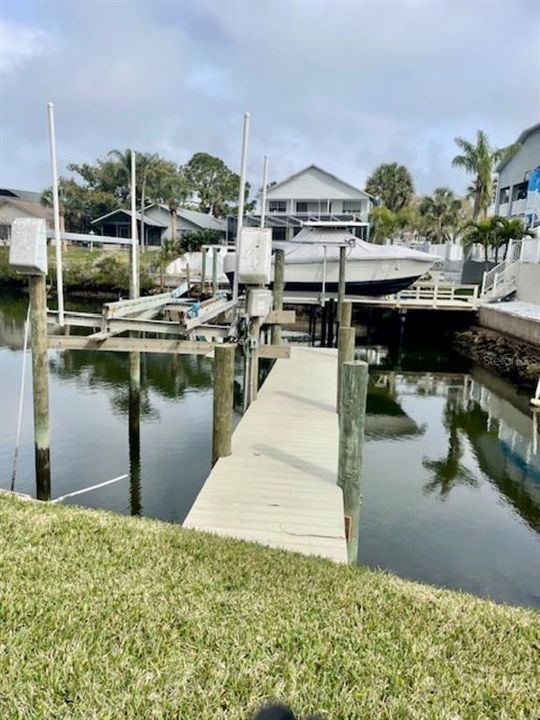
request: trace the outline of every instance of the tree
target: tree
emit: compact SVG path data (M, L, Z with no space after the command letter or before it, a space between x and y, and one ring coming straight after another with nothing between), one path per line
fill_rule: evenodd
M211 229L206 229L202 230L196 230L182 233L180 241L181 249L187 252L195 252L200 250L203 245L212 245L219 244L220 240L220 234L217 230Z
M382 202L390 211L395 212L399 210L410 203L414 194L414 186L411 174L405 166L400 165L396 162L379 165L373 172L368 179L366 185L366 192L375 197L379 198Z
M503 259L506 259L509 244L511 240L520 240L529 235L520 218L513 218L499 217L499 221L495 236L496 258L498 261L499 257L499 251L501 247L504 247Z
M453 191L446 187L439 187L434 190L432 195L424 197L419 205L419 211L423 221L423 230L427 238L434 238L439 244L451 239L452 231L457 228L460 222L460 212L462 205L462 201L456 197Z
M231 210L231 206L237 202L239 193L240 177L229 169L222 160L207 153L200 152L195 154L182 169L183 173L188 185L197 198L198 202L198 208L201 212L210 213L216 217L224 216ZM250 185L246 182L245 196L247 201L249 195Z
M486 217L488 208L492 201L493 187L493 173L496 166L516 153L521 146L517 143L504 148L498 149L491 146L488 137L484 131L478 129L475 144L461 137L455 138L455 142L462 152L454 157L452 161L453 166L464 168L468 173L476 175L469 189L474 200L473 207L473 220L477 220L481 216Z
M501 218L498 216L491 217L477 221L472 221L466 224L464 229L465 233L463 238L465 247L469 247L474 244L477 243L484 248L484 254L486 264L489 258L489 249L497 245L497 236L501 223Z
M59 200L61 212L64 216L66 231L86 233L91 230L91 220L112 211L118 207L118 201L114 194L97 189L80 186L75 180L60 177L59 182ZM52 207L52 189L48 188L41 194L41 204L47 207Z
M377 244L382 244L387 239L392 237L397 225L397 221L395 213L391 211L388 207L381 205L373 209L369 217L372 229L370 234L372 241Z

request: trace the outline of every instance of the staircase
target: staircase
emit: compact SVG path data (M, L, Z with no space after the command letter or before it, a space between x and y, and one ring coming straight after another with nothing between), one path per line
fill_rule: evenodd
M481 299L488 302L494 302L506 299L515 293L517 289L517 274L519 261L510 262L506 260L493 268L489 271L484 273L481 294Z

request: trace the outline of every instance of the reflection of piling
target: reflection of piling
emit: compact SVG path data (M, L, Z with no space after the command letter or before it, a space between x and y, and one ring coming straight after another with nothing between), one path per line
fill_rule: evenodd
M284 277L284 268L285 264L284 255L284 250L277 249L275 253L274 268L273 301L274 310L282 311L283 307ZM272 327L272 344L277 345L281 345L282 341L282 330L280 325L277 324Z
M350 327L340 327L338 331L338 357L337 380L337 411L339 412L340 405L341 385L341 380L343 363L353 361L355 353L355 329Z
M29 283L31 310L30 314L32 347L33 396L36 485L36 497L41 500L49 500L51 496L50 467L50 433L48 383L47 332L46 275L31 275L29 279Z
M232 434L233 408L234 373L235 361L235 346L231 344L215 345L214 373L213 422L212 465L221 457L229 456L231 454Z
M130 353L129 403L128 412L128 419L130 478L130 509L132 515L140 515L142 507L141 502L141 489L140 482L141 474L140 451L140 357L139 353Z
M360 483L367 389L368 381L368 364L360 361L352 361L343 363L341 378L339 429L338 484L343 491L344 509L347 525L348 552L349 562L356 563L358 555L358 540L361 488Z

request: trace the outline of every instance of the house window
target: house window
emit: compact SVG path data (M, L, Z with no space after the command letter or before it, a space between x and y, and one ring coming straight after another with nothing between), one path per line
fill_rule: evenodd
M358 213L362 212L362 204L360 200L343 200L343 213Z
M0 245L5 245L9 244L10 239L11 235L11 226L8 224L0 224Z
M269 213L286 213L287 209L287 205L285 200L269 200Z
M307 213L308 211L308 203L306 202L296 202L296 212L299 213Z
M512 193L512 197L513 201L517 201L527 199L528 182L524 182L514 185Z
M283 241L287 240L287 228L285 227L274 227L272 230L272 239L275 241Z
M505 204L509 202L510 200L510 188L508 187L504 187L506 188L501 188L499 192L499 205Z

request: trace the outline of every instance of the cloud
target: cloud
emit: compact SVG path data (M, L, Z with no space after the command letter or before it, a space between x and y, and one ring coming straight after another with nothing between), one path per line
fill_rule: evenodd
M367 2L347 0L236 0L134 1L50 2L36 5L25 29L32 28L37 39L23 41L19 55L11 53L9 83L1 83L0 160L6 176L2 183L38 189L49 183L46 137L46 102L53 99L57 107L59 165L91 160L115 147L157 151L180 163L201 150L220 155L234 170L239 168L243 110L252 114L249 171L251 185L259 186L263 154L270 153L270 178L279 179L314 161L353 183L362 185L370 171L380 162L396 160L409 165L419 192L427 192L437 185L448 185L463 192L469 179L450 165L456 135L471 136L482 126L496 145L506 145L540 116L539 71L538 4L514 1L501 14L498 0L470 3L448 0Z
M5 76L11 75L21 67L33 60L51 51L54 46L51 36L42 29L28 25L18 21L0 20L0 75Z

